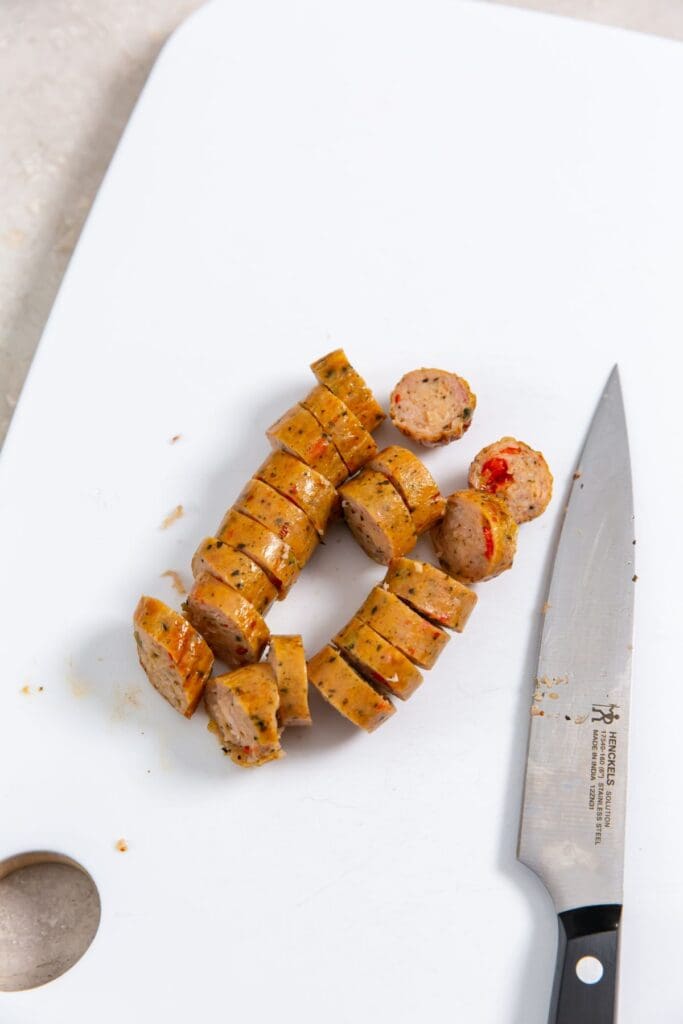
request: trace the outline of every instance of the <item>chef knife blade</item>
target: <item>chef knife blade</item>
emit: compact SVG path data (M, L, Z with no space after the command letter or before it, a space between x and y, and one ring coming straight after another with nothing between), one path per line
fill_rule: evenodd
M553 899L559 917L560 939L549 1024L611 1024L615 1018L619 918L621 918L629 704L633 624L634 566L633 502L628 438L618 369L615 365L594 415L572 487L556 555L545 611L536 683L531 706L531 721L518 857L541 878Z

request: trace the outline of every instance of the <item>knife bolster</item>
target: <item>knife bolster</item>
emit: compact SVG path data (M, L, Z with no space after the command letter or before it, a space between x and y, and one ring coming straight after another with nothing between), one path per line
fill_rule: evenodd
M559 938L557 964L548 1024L612 1024L615 1019L618 951L618 933L622 907L616 904L574 908L559 914ZM602 973L598 980L582 980L582 976L593 979L601 966ZM590 968L596 969L591 976Z

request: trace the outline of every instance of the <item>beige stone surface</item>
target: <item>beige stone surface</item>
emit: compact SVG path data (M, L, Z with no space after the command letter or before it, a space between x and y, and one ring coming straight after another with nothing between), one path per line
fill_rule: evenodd
M200 0L0 0L0 254L0 444L4 435L36 345L84 221L114 149L151 66L165 39L184 17L200 5ZM99 911L97 896L81 874L55 864L31 867L0 882L0 959L19 986L42 984L68 967L89 944ZM678 0L506 0L509 4L683 39L683 4Z

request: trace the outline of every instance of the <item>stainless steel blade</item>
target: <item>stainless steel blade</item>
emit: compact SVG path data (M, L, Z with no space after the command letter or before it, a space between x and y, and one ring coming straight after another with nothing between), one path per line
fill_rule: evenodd
M614 367L594 416L572 487L556 555L545 613L537 678L531 706L531 722L518 857L541 877L560 912L577 907L621 902L622 888L628 729L633 621L634 565L633 498L627 433L618 368Z

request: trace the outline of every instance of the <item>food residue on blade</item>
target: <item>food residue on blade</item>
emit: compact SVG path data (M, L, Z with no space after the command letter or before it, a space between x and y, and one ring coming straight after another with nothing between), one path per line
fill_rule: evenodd
M532 717L543 717L545 712L534 705L532 705L530 711Z
M576 480L580 478L582 474L580 470L577 470L573 475L573 479Z
M542 607L541 612L545 616L549 610L550 610L552 606L547 600Z
M173 587L176 592L181 595L186 595L187 591L179 572L175 570L170 569L165 571L161 574L161 578L166 577L170 578Z
M182 505L179 504L166 516L159 529L166 529L179 519L183 517L184 513L184 509Z

